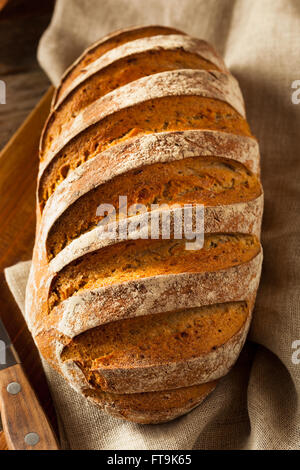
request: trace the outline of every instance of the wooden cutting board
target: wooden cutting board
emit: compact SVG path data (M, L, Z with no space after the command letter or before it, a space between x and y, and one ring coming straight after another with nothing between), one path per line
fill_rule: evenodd
M3 272L4 268L12 265L20 261L31 259L35 230L35 200L36 180L38 169L38 144L42 128L49 112L53 91L52 86L44 96L19 129L0 153L0 315L15 345L23 364L28 377L53 425L56 429L55 416L47 385L36 348L22 316L6 284ZM2 431L0 437L0 450L6 449L6 443Z

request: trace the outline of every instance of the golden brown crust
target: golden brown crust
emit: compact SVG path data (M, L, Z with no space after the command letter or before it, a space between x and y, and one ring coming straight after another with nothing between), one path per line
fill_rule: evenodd
M169 421L190 411L203 402L208 395L215 389L217 382L212 382L178 389L159 392L151 392L131 394L118 394L93 391L89 389L83 392L86 397L93 403L110 414L116 417L141 424L155 424Z
M76 337L66 345L61 354L62 362L74 361L81 369L87 380L92 386L107 391L113 391L119 393L129 393L141 391L162 390L181 387L209 381L223 373L224 361L219 351L226 344L228 359L226 365L229 369L231 360L228 346L234 337L234 345L238 343L241 334L249 317L249 308L245 301L226 303L135 317L102 325L86 332ZM214 360L213 377L209 371L208 364ZM139 374L139 383L135 378ZM201 368L198 366L201 359Z
M203 70L191 70L187 69L159 73L142 78L115 90L92 103L67 123L60 135L51 143L41 151L42 164L40 169L39 198L42 207L58 185L73 170L86 161L107 148L138 135L167 130L202 129L202 128L226 131L241 135L252 136L244 117L244 109L243 100L237 83L232 76L218 71L210 72Z
M146 76L164 71L180 69L198 69L227 71L223 62L210 45L203 41L183 35L162 35L135 40L113 49L83 69L67 88L57 102L46 123L41 139L41 151L47 144L47 140L55 138L69 119L74 117L78 112L97 99L113 90L133 81Z
M49 260L56 256L66 246L73 240L96 227L104 217L97 214L97 207L102 203L111 204L119 211L119 194L126 196L128 206L135 204L144 204L150 211L153 204L191 204L195 203L213 206L235 204L238 200L241 204L255 199L262 193L258 178L246 170L244 166L230 160L213 157L191 157L186 159L169 163L153 164L137 170L132 170L119 177L115 177L106 184L101 185L85 194L66 210L50 230L47 241L47 251ZM157 175L153 182L153 174Z
M113 415L139 423L163 422L181 415L199 404L215 386L215 381L227 373L235 362L244 343L249 327L261 270L262 250L259 241L263 202L263 195L259 179L259 150L246 121L243 99L237 83L210 45L172 29L150 26L118 32L92 46L66 73L54 98L53 109L42 138L37 211L37 234L26 297L26 314L29 326L42 355L62 374L76 390ZM171 230L175 222L175 205L204 203L204 248L194 251L185 250L185 240L162 240L161 226L158 240L136 240L137 231L131 233L128 239L100 239L96 207L104 202L117 206L119 195L127 195L129 203L142 203L154 212L153 203L168 203L171 208ZM138 225L144 223L145 214L137 214L126 220ZM150 234L148 220L139 235Z
M235 234L206 234L203 247L199 250L185 250L185 240L130 240L122 242L93 251L70 263L57 274L52 281L48 295L48 301L49 315L54 307L71 296L79 294L85 291L111 285L117 285L129 281L142 278L163 275L196 272L209 272L224 269L246 263L257 255L260 251L259 241L253 235Z
M52 103L53 107L63 92L82 71L84 68L110 50L121 45L131 41L146 37L150 37L160 35L178 34L185 35L185 33L173 28L162 26L151 25L147 26L139 26L118 30L102 38L87 48L81 55L64 73L61 79L61 81L54 94Z

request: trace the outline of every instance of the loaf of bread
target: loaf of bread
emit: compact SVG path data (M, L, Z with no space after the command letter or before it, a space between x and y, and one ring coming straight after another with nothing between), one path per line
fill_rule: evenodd
M40 140L40 165L37 193L37 230L31 270L26 293L26 316L37 345L45 359L68 380L72 387L98 406L115 416L139 423L156 423L170 420L187 412L202 402L234 364L244 343L249 327L261 270L262 250L259 239L263 205L263 195L259 174L259 149L246 121L244 103L238 84L212 46L172 28L157 26L147 26L118 31L93 45L66 71L54 96L51 111ZM196 250L186 249L185 239L164 238L161 226L158 238L137 237L133 231L127 239L100 236L106 224L111 225L97 209L102 204L109 204L119 210L120 196L127 196L128 206L142 204L151 212L154 203L164 207L204 204L204 246ZM116 229L132 218L139 225L146 214L139 212L116 218Z

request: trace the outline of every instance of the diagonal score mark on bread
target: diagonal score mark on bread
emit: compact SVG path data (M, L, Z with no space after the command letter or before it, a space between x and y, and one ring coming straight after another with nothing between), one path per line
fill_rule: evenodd
M203 248L195 251L185 250L184 246L185 240L130 240L122 242L88 253L69 264L56 275L51 285L49 295L49 311L60 302L70 296L85 289L95 288L113 284L117 284L135 279L170 273L214 271L247 262L259 253L260 245L256 237L251 235L233 234L206 234Z
M166 130L200 129L204 128L228 131L238 134L251 136L250 131L243 116L244 112L243 101L237 83L231 75L218 72L211 73L203 70L179 70L160 73L137 80L114 91L95 101L76 116L65 131L58 138L46 153L41 165L39 187L39 197L42 207L60 182L74 169L106 148L135 136Z
M184 178L184 158L192 168L187 168L187 173L190 177L194 175L192 158L200 159L201 163L199 176L195 182L196 187L192 194L205 205L214 205L220 221L227 220L230 212L228 205L230 201L236 204L235 210L251 214L253 195L259 196L257 203L261 205L260 199L261 189L258 181L259 161L258 143L253 139L215 131L183 131L176 132L153 134L134 139L101 153L78 168L61 184L47 202L40 226L40 241L47 244L47 253L51 252L51 240L59 238L60 233L72 240L72 231L79 236L92 229L97 221L96 214L97 206L102 202L109 202L105 193L105 187L112 193L112 186L117 185L121 175L124 182L123 188L119 186L116 195L130 193L129 198L137 190L139 178L143 196L146 182L144 174L148 174L148 180L153 181L152 174L153 164L174 162L186 188L185 192L190 193L190 181ZM159 194L155 193L163 187L175 185L168 174L169 167L165 166L166 175L158 176L161 186L148 189L148 194L159 201ZM228 222L226 230L224 224L219 226L217 231L247 231L246 227L239 227ZM220 181L202 169L209 165L212 170L221 166ZM236 183L240 184L243 194L236 194ZM219 197L223 204L219 206L214 201L215 197ZM253 216L245 219L252 226ZM62 246L58 243L55 247L56 254ZM208 232L216 228L206 224ZM222 217L221 212L227 210L227 217ZM249 177L253 183L250 189L248 183ZM235 170L237 164L240 171L236 174ZM241 175L245 175L246 179L239 180ZM241 201L247 202L241 207ZM253 219L258 220L258 213ZM75 219L77 223L73 223L73 214ZM242 221L241 216L235 220ZM182 181L178 182L182 187Z
M92 63L109 51L118 47L124 44L129 43L135 40L143 38L150 38L154 36L177 34L186 35L185 33L174 28L154 25L148 25L146 26L136 26L115 31L105 36L88 47L66 70L62 76L60 83L54 93L52 104L52 108L54 107L66 89L70 87L75 79Z
M54 126L56 134L61 132L59 124L63 125L96 99L126 84L143 77L168 70L192 68L197 69L227 71L224 63L208 43L198 39L180 35L167 35L135 40L114 49L108 52L86 67L82 73L78 76L66 90L55 105L45 127L41 141L41 151L47 144L47 131L51 123L51 134L53 139ZM53 124L56 120L55 126Z

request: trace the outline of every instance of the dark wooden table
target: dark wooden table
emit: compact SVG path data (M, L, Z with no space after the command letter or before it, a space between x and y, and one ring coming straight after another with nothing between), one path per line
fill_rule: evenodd
M13 299L4 280L3 269L19 261L30 259L34 240L35 222L34 206L35 202L35 190L38 161L37 151L38 145L38 136L48 111L51 96L50 83L46 75L40 68L36 59L36 51L39 38L49 23L53 7L53 0L10 0L0 12L0 79L6 82L6 104L0 104L0 178L0 314L15 344L27 374L54 426L55 420L53 408L37 352L20 312ZM41 103L20 130L16 131L43 96ZM0 450L6 448L4 436L0 432Z

